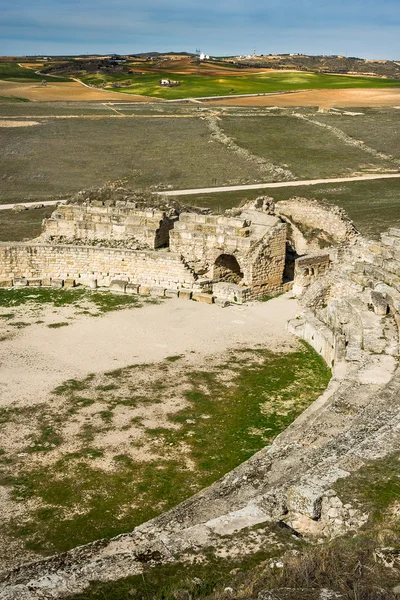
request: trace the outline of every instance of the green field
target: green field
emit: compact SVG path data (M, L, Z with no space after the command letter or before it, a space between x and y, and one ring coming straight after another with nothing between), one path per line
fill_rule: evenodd
M311 89L377 88L400 87L400 80L380 79L365 77L356 77L293 72L277 72L229 77L225 76L211 76L191 74L190 75L165 72L139 74L138 75L122 74L117 75L99 74L81 75L80 78L85 84L94 85L110 84L114 82L132 81L132 85L126 88L117 89L118 92L130 94L151 96L168 99L243 94L258 94ZM170 88L160 87L159 80L168 79L181 81L181 86Z
M0 61L0 80L12 81L22 83L27 82L40 82L44 80L54 82L54 77L37 74L33 69L19 66L18 62L4 62ZM55 81L70 81L70 78L61 77L57 77Z
M234 116L222 117L219 123L225 134L232 138L239 146L249 150L255 155L271 160L276 164L285 165L291 170L296 179L304 179L325 178L350 175L356 172L367 172L384 168L394 168L393 162L366 153L363 148L347 145L330 131L302 119L294 118L287 114L278 115L247 117ZM330 115L326 119L327 123L331 124ZM392 123L396 122L392 116Z

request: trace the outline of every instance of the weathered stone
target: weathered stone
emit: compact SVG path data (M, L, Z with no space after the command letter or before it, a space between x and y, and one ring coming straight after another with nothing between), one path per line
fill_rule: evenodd
M8 288L13 286L13 280L11 279L3 279L1 280L0 281L0 288Z
M150 287L150 295L160 297L164 297L165 295L165 288L158 286L154 286Z
M142 295L150 295L150 286L140 285L138 291L139 294Z
M51 287L59 289L63 287L64 283L64 280L59 278L52 278L51 281Z
M18 277L14 279L14 286L17 287L25 287L28 285L28 281L26 278L22 277Z
M182 289L180 290L179 291L179 297L180 299L189 300L192 298L192 291L190 290L186 290Z
M76 283L75 279L72 279L68 278L64 280L64 288L68 289L76 287Z
M28 281L28 285L31 287L38 287L42 286L42 280L40 279L29 279Z
M175 289L166 289L165 292L165 296L169 298L177 298L179 294L179 290Z
M209 304L213 304L214 303L214 299L213 295L209 294L201 293L193 293L192 298L194 300L198 302Z
M139 290L139 286L136 284L128 283L125 288L125 292L128 294L138 294Z
M123 280L112 280L110 283L110 290L117 291L123 293L125 293L127 282Z
M313 519L319 519L321 512L321 504L322 502L321 489L313 487L308 487L304 485L290 487L288 490L287 495L288 510L305 515Z

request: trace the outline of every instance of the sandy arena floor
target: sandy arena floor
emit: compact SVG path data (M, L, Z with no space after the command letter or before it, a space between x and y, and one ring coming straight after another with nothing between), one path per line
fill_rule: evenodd
M0 407L11 404L35 404L58 385L67 379L83 377L92 372L104 371L138 363L146 363L160 361L171 355L194 353L195 360L199 363L206 361L207 356L228 350L260 344L274 351L292 347L294 338L285 331L286 321L296 315L297 302L285 295L267 302L224 308L179 300L168 300L158 305L149 305L142 308L113 312L101 317L76 316L68 327L57 329L47 328L48 324L73 316L74 308L57 309L55 316L53 307L44 309L41 315L34 313L32 317L32 325L16 331L13 336L0 342L0 365L2 373L0 384ZM29 321L26 309L22 320ZM39 317L41 324L35 324Z

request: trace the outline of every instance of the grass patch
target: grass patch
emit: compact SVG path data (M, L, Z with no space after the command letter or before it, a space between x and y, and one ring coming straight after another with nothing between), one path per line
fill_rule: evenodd
M51 82L55 81L53 77L37 74L34 69L19 66L17 62L0 61L0 80L15 81L19 83L28 82L42 82L43 80ZM65 82L70 80L70 78L62 77L57 77L56 81Z
M98 539L118 535L174 506L214 481L250 457L283 430L327 385L331 374L320 357L307 344L299 344L299 349L289 354L274 354L260 349L235 352L230 355L229 360L206 371L190 371L173 356L157 365L137 365L108 372L101 376L90 375L83 380L70 379L53 391L62 402L53 423L46 418L34 451L43 451L58 443L51 435L63 435L62 423L68 426L68 416L74 420L78 411L98 402L104 406L91 414L81 427L75 439L82 447L51 464L20 472L16 477L13 471L2 483L12 486L15 497L34 498L54 511L54 517L43 520L38 510L31 511L27 525L12 521L6 525L8 535L22 538L27 548L46 555ZM112 422L117 406L120 416L125 406L128 425L137 431L128 450L115 452L113 468L105 470L92 462L97 456L88 452L88 448L101 450L101 434L111 432L118 436L118 429ZM186 401L186 408L166 415L168 426L151 427L143 423L153 406L177 393L176 381L183 385L181 392ZM139 451L147 452L148 447L151 455L144 462L135 458ZM128 427L123 423L119 430L126 431ZM145 408L143 413L128 412ZM137 437L138 428L143 435Z
M378 170L383 167L390 168L394 166L390 161L367 154L362 148L347 145L330 131L319 127L309 122L286 115L270 115L272 116L244 117L233 116L225 117L219 122L225 134L234 139L237 144L256 155L280 165L286 165L294 175L296 179L305 179L324 178L351 175L355 172ZM393 116L392 126L395 120Z
M36 305L51 304L55 307L60 307L72 305L78 308L83 301L88 301L94 304L98 312L102 314L122 309L143 306L142 302L149 303L157 303L159 300L141 298L140 301L137 297L130 295L120 295L105 291L93 291L86 289L79 288L70 290L56 290L49 288L28 288L13 288L10 290L0 289L0 307L8 308L21 306L27 303L38 304ZM48 327L60 327L60 324L56 323Z
M54 210L54 206L40 209L31 209L19 212L8 210L1 212L0 227L0 241L25 241L39 236L42 230L42 221L50 216Z
M47 327L49 328L56 329L64 327L69 325L71 323L65 322L58 322L56 323L48 324Z
M28 98L12 96L2 96L1 94L0 99L0 104L7 103L21 103L30 102L30 100Z

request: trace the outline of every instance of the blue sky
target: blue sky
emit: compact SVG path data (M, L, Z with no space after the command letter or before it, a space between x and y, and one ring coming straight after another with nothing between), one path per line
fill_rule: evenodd
M258 53L301 52L311 54L341 54L371 58L386 58L400 60L400 0L272 0L115 0L0 0L0 55L37 54L131 53L153 51L194 51L197 47L210 54L221 55Z

